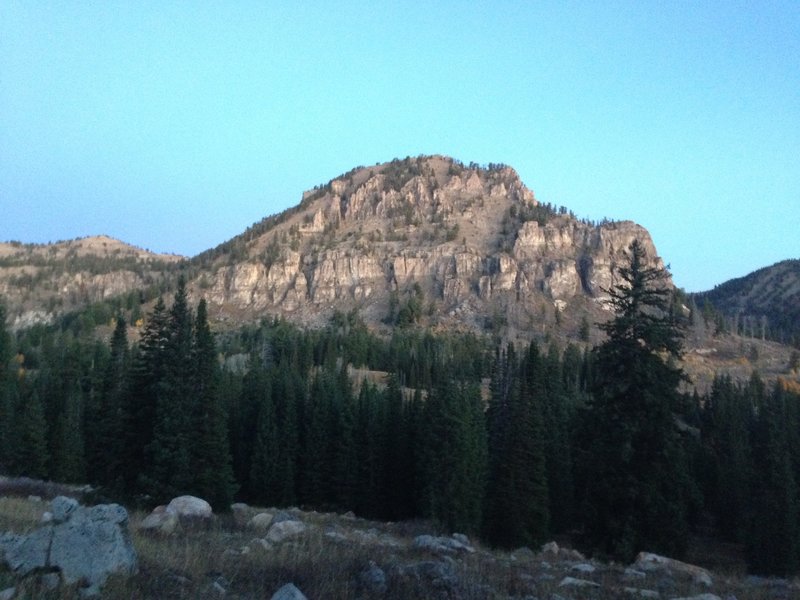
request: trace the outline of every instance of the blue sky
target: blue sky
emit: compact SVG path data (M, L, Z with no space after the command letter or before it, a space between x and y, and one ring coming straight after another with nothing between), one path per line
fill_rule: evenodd
M504 162L514 167L540 200L568 207L581 217L633 219L649 229L678 286L695 292L800 253L800 2L682 2L338 2L46 2L0 1L0 240L44 242L103 233L155 251L193 255L236 235L252 223L299 202L302 192L354 167L417 154L447 154L466 162Z

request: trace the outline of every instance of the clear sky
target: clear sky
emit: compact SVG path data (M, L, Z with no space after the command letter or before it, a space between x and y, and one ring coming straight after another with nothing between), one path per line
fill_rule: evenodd
M786 258L800 258L800 3L796 0L485 2L45 2L2 0L0 7L0 240L44 242L103 233L154 251L194 255L243 231L250 224L299 202L302 192L356 166L421 154L446 154L467 162L504 162L514 167L540 200L570 207L579 217L632 219L647 227L679 286L695 292Z

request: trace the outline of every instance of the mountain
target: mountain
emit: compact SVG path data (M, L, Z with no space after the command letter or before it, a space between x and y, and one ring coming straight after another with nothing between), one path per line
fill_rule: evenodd
M800 347L800 260L786 260L753 272L743 277L730 280L709 291L693 295L698 306L705 306L707 313L712 312L722 317L721 325L732 332L750 336L770 339Z
M7 306L8 321L15 330L80 311L81 326L108 324L119 309L125 311L129 323L136 324L157 296L169 297L180 272L186 277L191 300L207 299L211 318L218 332L276 315L311 328L327 324L335 312L355 312L373 330L386 333L396 326L419 324L437 330L471 331L512 340L539 338L597 343L603 335L593 324L609 318L606 290L615 283L615 268L625 262L625 252L635 238L643 244L652 266L664 266L646 229L630 221L594 223L579 219L565 208L539 202L513 169L503 164L467 165L445 156L420 156L352 170L303 194L300 204L256 223L241 234L190 259L152 253L104 236L40 245L13 242L0 244L0 295ZM768 341L798 339L800 292L799 261L787 261L685 299L693 318L685 364L695 382L706 388L717 371L726 371L744 381L755 368L770 380L782 375L790 361L790 349Z
M162 286L171 271L184 258L173 255L156 254L127 244L107 236L96 236L47 244L24 244L20 242L0 242L0 295L7 305L11 329L20 329L34 324L51 322L58 315L85 308L89 304L119 297L134 292L139 296L146 288Z
M356 310L373 327L414 321L437 327L453 327L530 337L530 333L556 329L576 337L583 317L603 318L605 290L614 282L614 269L634 238L642 241L654 265L663 266L647 230L631 222L591 223L577 219L565 209L539 203L512 168L502 165L464 165L443 155L396 160L376 167L360 167L304 194L299 206L263 221L238 237L192 260L201 274L191 282L194 296L206 296L217 320L227 323L269 314L280 315L309 326L326 322L333 312Z

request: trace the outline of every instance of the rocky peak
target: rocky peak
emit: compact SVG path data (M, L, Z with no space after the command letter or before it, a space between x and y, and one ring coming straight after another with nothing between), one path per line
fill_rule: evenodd
M581 315L604 312L605 291L614 281L614 270L632 241L639 238L655 264L662 265L647 230L631 222L593 224L579 220L565 210L540 204L513 169L504 165L466 165L441 155L397 160L379 166L357 168L305 194L300 205L281 216L247 241L242 260L231 262L229 255L220 255L213 264L211 283L195 292L206 297L223 321L244 315L280 314L307 324L323 323L334 309L347 311L355 308L375 327L393 320L392 309L415 294L425 302L422 319L433 325L468 327L477 330L507 328L513 334L527 335L538 324L559 322L576 331Z

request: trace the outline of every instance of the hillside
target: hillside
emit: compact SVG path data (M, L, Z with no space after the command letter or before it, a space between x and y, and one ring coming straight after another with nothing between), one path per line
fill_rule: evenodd
M646 230L631 222L593 224L578 220L565 209L541 204L511 168L503 165L467 166L442 156L401 159L371 168L360 167L305 194L299 206L256 225L246 233L194 259L201 273L192 283L194 295L208 298L214 314L221 322L238 322L266 314L278 314L310 326L326 322L334 311L357 310L372 328L409 321L437 327L461 328L513 337L547 333L577 337L582 316L592 321L603 318L604 289L612 285L614 267L633 239L642 240L654 265L663 265Z
M127 244L107 236L95 236L49 244L24 244L20 242L0 242L0 294L7 305L11 329L19 329L38 323L49 323L58 315L81 309L92 303L111 299L135 292L142 292L147 288L161 284L169 275L172 268L184 259L178 256L153 253Z
M693 295L698 306L708 306L707 311L721 314L722 318L721 324L726 329L739 334L770 339L800 347L800 260L786 260L758 270L740 278L733 279L717 286L713 290Z
M179 271L186 276L191 301L208 300L209 315L217 331L233 330L266 317L280 316L303 326L322 327L335 313L356 314L372 331L388 333L395 327L422 326L438 331L465 331L518 342L540 339L596 344L603 336L593 324L608 319L605 290L614 284L615 271L632 240L641 240L653 265L664 265L647 230L631 221L594 223L578 219L568 209L541 203L512 168L501 164L467 165L445 156L420 156L352 170L304 193L298 205L258 222L239 235L191 259L154 254L102 235L41 246L16 242L0 244L0 291L12 331L89 309L84 325L107 325L120 309L132 324L138 322L159 295L169 299ZM787 261L685 299L687 309L696 305L685 364L693 380L705 390L716 371L726 371L743 381L757 368L769 381L788 372L790 349L769 340L788 342L800 336L800 262Z

